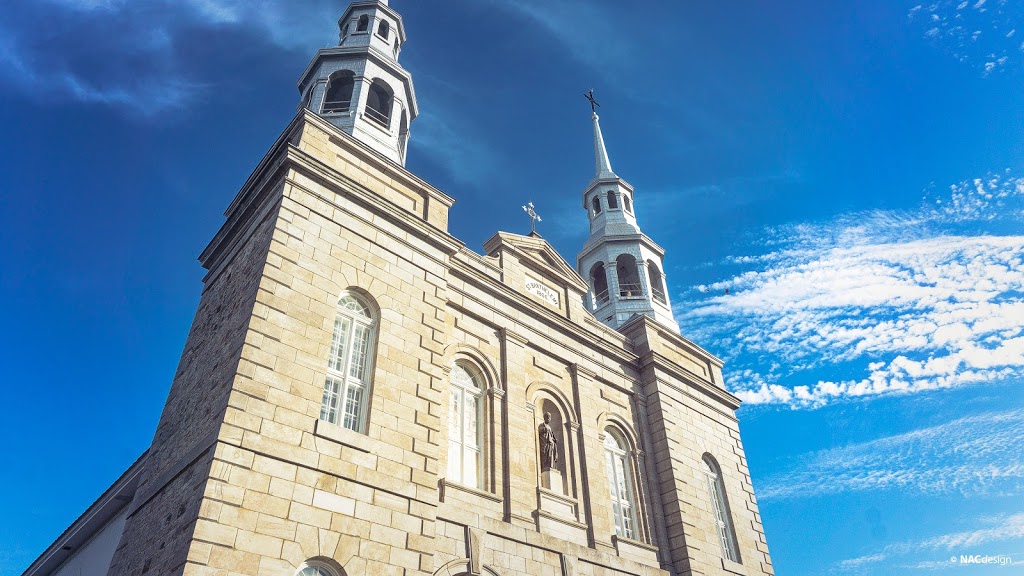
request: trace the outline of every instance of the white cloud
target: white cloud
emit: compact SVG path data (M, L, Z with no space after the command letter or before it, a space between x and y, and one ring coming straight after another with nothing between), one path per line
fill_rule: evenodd
M760 499L801 498L850 492L892 490L921 493L1002 494L1019 493L1024 487L1024 409L1005 412L987 413L862 443L812 453L800 457L793 468L769 477L758 490Z
M879 212L850 215L826 224L802 224L768 231L764 243L771 251L761 255L728 259L731 264L753 268L729 279L695 289L677 301L676 312L685 332L703 341L717 342L733 369L729 379L735 394L749 404L784 404L794 407L818 407L836 400L897 393L903 394L1024 377L1024 236L969 235L950 233L946 228L971 222L1012 221L1024 201L1024 181L1003 174L954 185L946 198L929 200L918 213Z
M842 561L836 565L836 571L840 573L858 572L871 565L882 563L893 564L903 562L905 568L936 569L967 567L948 560L935 560L913 559L923 553L933 556L941 553L941 558L953 558L958 560L961 554L970 555L977 554L979 547L990 544L1007 542L1016 543L1024 539L1024 512L1017 512L979 519L977 522L979 526L975 529L929 537L921 540L901 542L888 545L879 552L857 558ZM1000 569L1006 566L995 566Z
M1011 39L1024 19L1024 12L1020 11L1019 3L1000 0L995 2L975 1L972 5L968 1L938 0L929 4L915 6L907 13L910 22L921 27L923 35L931 44L959 61L978 68L985 77L1003 68L1010 60L1010 56L1015 54ZM1016 57L1011 64L1019 66L1022 62Z
M985 177L960 182L949 187L949 194L935 198L930 194L926 197L923 209L928 218L938 221L955 223L973 221L990 221L999 218L1024 218L1024 177L1013 177L1009 170L1001 173L989 174Z

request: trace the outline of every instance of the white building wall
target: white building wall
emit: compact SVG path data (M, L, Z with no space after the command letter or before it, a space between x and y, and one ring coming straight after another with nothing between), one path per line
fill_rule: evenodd
M115 516L86 543L81 547L62 565L54 572L52 576L106 576L115 550L119 542L127 517L129 506L126 507Z

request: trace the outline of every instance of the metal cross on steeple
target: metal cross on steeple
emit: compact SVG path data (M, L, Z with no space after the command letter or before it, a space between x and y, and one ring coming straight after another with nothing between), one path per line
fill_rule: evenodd
M602 106L595 100L592 89L585 93L584 95L590 103L592 108L592 112L596 113L596 107Z
M542 221L540 215L536 212L532 201L525 205L521 208L528 214L531 219L531 234L535 232L535 228L536 222Z

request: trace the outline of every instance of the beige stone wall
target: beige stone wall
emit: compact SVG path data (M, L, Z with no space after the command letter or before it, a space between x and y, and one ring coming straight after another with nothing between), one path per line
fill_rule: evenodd
M208 277L174 380L151 446L121 542L112 563L111 574L169 574L180 573L188 548L188 542L196 519L211 458L211 443L224 418L228 395L232 389L240 352L246 342L257 287L267 259L267 251L277 214L270 205L269 212L251 220L242 232L227 239L230 250L221 273Z
M770 573L765 549L734 416L735 402L714 379L721 364L699 349L678 352L682 345L641 324L632 340L596 322L582 307L583 281L541 240L504 234L487 242L487 255L475 255L444 231L450 199L396 166L385 164L347 136L312 116L299 116L231 205L225 227L205 256L212 282L246 268L225 239L252 228L252 246L264 246L265 265L245 288L237 287L239 311L249 308L244 335L186 371L233 365L225 392L209 394L195 387L191 403L169 402L164 419L181 419L172 437L183 446L207 428L204 414L224 414L208 449L188 471L188 480L167 484L171 492L201 491L186 563L161 566L161 573L291 575L304 560L329 557L349 574L649 575L674 574L727 574L716 550L699 470L700 456L708 450L721 462L745 563L733 570L746 575ZM359 291L380 310L367 435L318 420L337 300L343 290ZM484 376L482 483L468 488L446 481L449 373L456 361L472 363ZM635 497L636 532L632 540L615 537L603 442L608 427L618 429L626 444ZM537 462L537 430L545 410L553 412L561 456L557 474L564 486L546 485ZM126 558L143 558L153 546L134 535L122 542ZM553 305L524 288L527 277L542 282L561 297ZM217 333L208 320L218 309L201 306L193 332ZM264 230L245 226L263 206L276 206ZM118 573L140 574L134 564Z

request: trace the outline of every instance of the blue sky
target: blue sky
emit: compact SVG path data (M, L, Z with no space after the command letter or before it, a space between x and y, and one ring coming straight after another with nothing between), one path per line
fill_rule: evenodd
M740 413L747 455L777 571L784 575L1012 574L1018 567L959 565L949 558L972 554L1006 555L1024 563L1024 97L1024 7L1000 0L743 3L528 0L393 1L410 33L401 61L414 75L422 115L413 123L408 168L457 198L450 231L476 250L495 230L529 231L519 206L532 199L544 218L538 229L572 263L588 232L580 196L594 169L585 89L597 94L608 149L617 172L636 187L635 208L643 229L666 249L666 278L683 333L726 360L729 388L746 402ZM0 12L0 234L5 404L0 422L9 470L0 483L0 574L18 574L148 446L199 297L202 271L194 259L216 231L230 199L296 110L296 80L316 48L335 42L342 0L17 0Z

